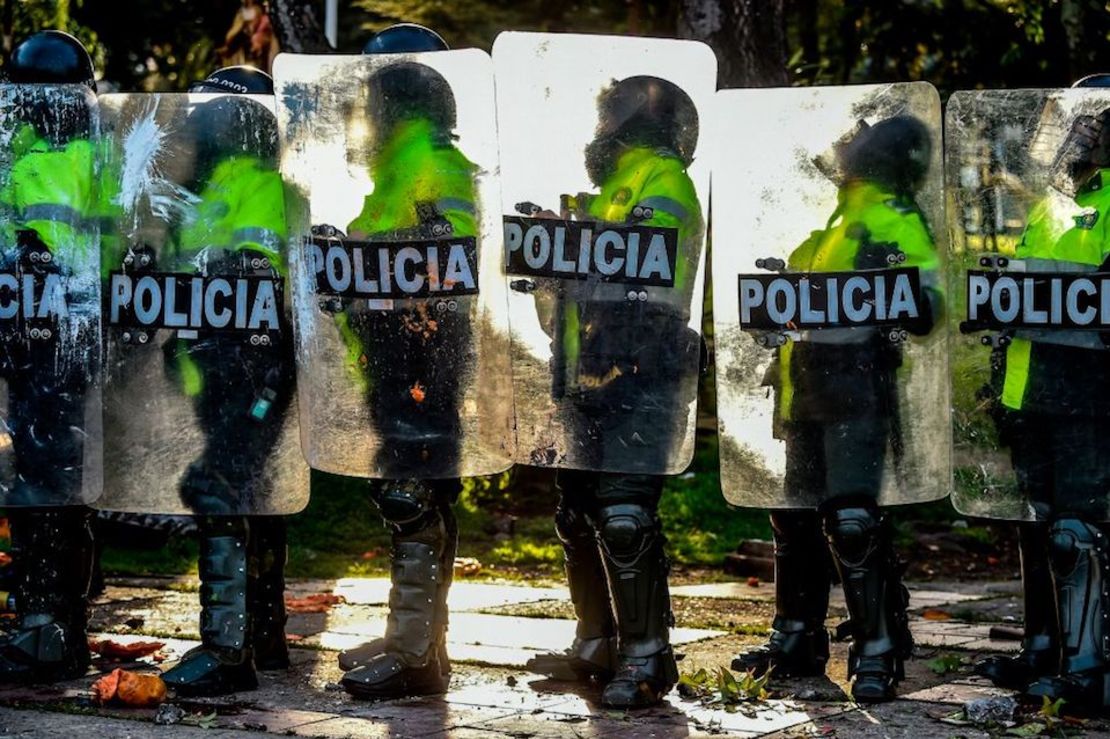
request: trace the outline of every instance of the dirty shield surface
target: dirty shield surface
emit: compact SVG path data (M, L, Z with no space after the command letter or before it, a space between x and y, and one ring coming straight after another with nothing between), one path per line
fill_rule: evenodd
M811 507L837 496L866 496L888 505L934 500L948 494L950 446L942 261L944 251L940 101L935 90L925 82L894 85L763 90L730 90L717 93L712 114L714 229L712 262L715 354L722 489L730 503L754 507Z
M288 190L303 446L311 466L328 472L372 478L444 478L498 473L510 466L513 438L506 286L502 265L497 137L492 68L488 55L475 49L407 55L325 56L282 54L275 65L279 123L283 145L282 171Z
M693 452L709 178L704 116L716 83L716 60L707 46L688 41L509 32L497 37L493 53L498 89L506 268L509 274L518 442L516 462L537 466L627 473L672 474L687 467Z
M105 295L106 366L104 395L106 495L98 505L104 509L169 514L292 514L302 509L308 500L308 469L299 450L292 331L289 317L287 237L272 97L212 94L114 94L100 97L108 139L105 182L114 185L105 200L118 227L113 238L103 240L102 269Z
M1102 391L1110 377L1110 239L1107 235L1110 201L1110 93L1099 89L1035 90L957 92L950 100L946 112L949 225L951 236L950 276L954 453L954 505L964 514L1016 520L1041 520L1068 512L1105 521L1109 511L1106 481L1110 476L1110 404Z
M0 285L0 506L56 506L89 504L101 495L100 345L99 218L98 185L99 115L95 95L84 85L5 85L0 85Z

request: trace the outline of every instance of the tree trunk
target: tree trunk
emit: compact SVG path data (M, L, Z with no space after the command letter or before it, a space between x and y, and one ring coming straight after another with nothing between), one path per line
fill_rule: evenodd
M679 34L684 37L703 41L713 48L719 63L719 86L724 87L783 86L789 82L786 66L786 46L784 16L784 0L682 0L678 26Z
M319 53L329 51L331 48L324 33L324 26L317 3L304 0L270 0L269 7L270 18L281 50L298 53Z

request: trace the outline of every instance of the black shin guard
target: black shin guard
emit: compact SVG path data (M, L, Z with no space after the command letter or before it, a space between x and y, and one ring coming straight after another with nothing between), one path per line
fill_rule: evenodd
M987 678L1000 687L1018 690L1025 688L1042 676L1050 676L1058 671L1060 658L1059 629L1054 599L1046 596L1054 590L1049 554L1049 523L1041 521L1017 523L1020 550L1024 613L1024 634L1021 650L1015 656L994 656L984 659L975 666L976 673Z
M16 590L19 618L16 629L0 643L0 682L53 681L77 677L84 673L90 662L87 640L87 596L92 568L93 546L90 509L81 507L44 509L14 509L9 513L18 575Z
M1106 569L1110 562L1110 542L1100 526L1072 518L1062 518L1053 523L1050 532L1050 553L1060 628L1062 654L1059 675L1042 678L1028 688L1027 695L1037 698L1044 696L1053 699L1063 698L1075 707L1091 710L1100 710L1110 705L1110 632L1107 621L1110 616L1107 590L1110 586Z
M605 688L601 699L605 705L624 708L644 707L657 704L677 681L677 667L669 640L669 630L673 623L667 577L669 566L664 550L664 540L659 519L652 509L637 503L616 503L599 509L597 520L603 563L612 600L618 638L618 661L616 675Z
M575 639L571 646L562 653L543 654L529 660L527 668L533 672L566 681L598 679L605 682L612 678L616 665L616 634L611 601L608 596L609 589L596 535L584 512L570 505L564 497L555 513L555 528L564 548L566 574L572 603L577 621Z
M259 670L279 670L289 668L289 653L285 637L285 627L287 619L284 597L285 591L284 571L288 556L287 545L287 526L284 518L275 516L265 517L259 516L250 518L251 574L255 579L251 609L252 644L256 666Z
M251 616L248 606L252 599L252 580L250 576L249 525L245 517L205 517L200 520L201 548L199 561L201 613L200 626L201 646L187 653L179 664L164 674L165 683L182 695L216 695L257 688L251 643Z
M775 579L776 613L768 643L737 656L732 663L732 669L740 671L753 671L757 676L769 671L776 677L823 675L829 656L829 637L825 627L832 577L829 548L821 528L820 516L813 509L772 511L770 517L775 543Z
M875 702L893 699L897 682L904 678L903 661L911 655L913 645L907 618L908 592L901 583L900 566L894 554L891 529L872 501L843 501L825 511L825 530L843 585L849 616L848 630L851 636L849 675L853 677L852 694L858 702Z
M386 631L383 638L345 654L340 660L357 665L344 674L342 685L352 695L363 698L399 697L440 693L446 690L449 672L446 650L447 607L446 600L452 573L451 567L457 540L457 529L450 501L438 484L424 481L391 481L376 489L374 498L386 520L394 529L391 557L391 586Z

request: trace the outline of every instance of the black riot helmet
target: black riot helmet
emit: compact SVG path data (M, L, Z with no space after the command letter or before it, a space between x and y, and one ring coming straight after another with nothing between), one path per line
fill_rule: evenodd
M428 120L438 132L448 136L456 124L456 107L454 95L447 80L437 71L426 65L415 62L403 61L379 69L368 80L368 96L372 118L381 131L388 132L400 121L420 119Z
M92 61L85 47L73 35L55 30L37 32L21 42L13 51L8 61L6 72L9 81L18 84L83 84L96 91L96 83Z
M586 165L591 180L599 187L610 174L622 150L637 146L669 150L687 166L692 162L699 133L699 121L696 107L687 93L672 82L652 76L640 75L617 81L600 93L598 100L598 123L594 140L586 148Z
M274 95L274 86L272 76L254 67L242 66L225 67L217 70L201 81L193 83L189 88L190 93L228 93L270 95Z
M388 27L373 35L365 44L362 50L362 54L397 53L412 53L449 50L449 47L442 37L434 31L424 26L412 23L400 23Z
M873 125L863 125L853 138L843 145L838 154L839 163L845 180L860 179L875 182L890 189L898 194L911 195L918 189L929 167L932 151L932 145L929 131L925 124L913 116L901 114L883 120Z
M1065 193L1074 194L1090 177L1096 170L1110 167L1110 107L1095 114L1080 114L1074 119L1057 153L1051 168L1053 185Z
M274 91L272 78L264 72L245 65L218 69L203 80L190 86L189 93L226 93L215 98L199 101L189 114L188 121L196 147L195 185L200 186L220 162L232 156L243 155L258 157L265 167L273 168L277 166L278 152L278 134L276 120L269 108L257 101L240 99L239 95L272 95Z

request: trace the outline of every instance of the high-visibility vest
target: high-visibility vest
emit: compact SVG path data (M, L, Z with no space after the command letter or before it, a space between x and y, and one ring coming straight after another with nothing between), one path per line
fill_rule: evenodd
M838 203L824 230L816 230L790 254L787 263L788 270L802 272L841 272L858 270L857 259L861 248L867 244L889 244L905 255L905 261L898 266L919 268L922 286L938 286L939 259L930 230L917 207L874 182L863 180L853 180L844 184L838 193ZM779 349L778 412L781 419L791 421L795 392L792 365L793 341L789 340Z

